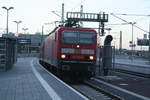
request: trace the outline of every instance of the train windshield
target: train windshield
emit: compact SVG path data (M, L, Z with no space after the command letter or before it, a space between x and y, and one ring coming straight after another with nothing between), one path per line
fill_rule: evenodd
M62 38L64 43L79 44L90 44L94 43L94 36L93 32L83 31L67 31L69 30L65 31L64 30Z

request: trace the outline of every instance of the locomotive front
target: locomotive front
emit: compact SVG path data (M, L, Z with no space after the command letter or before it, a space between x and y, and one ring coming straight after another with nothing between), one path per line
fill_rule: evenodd
M95 70L96 56L97 36L97 34L95 30L88 29L70 28L63 28L59 30L59 36L60 34L59 40L60 40L58 48L59 50L58 56L59 60L59 66L61 66L61 70L64 71L74 72L79 73L93 75L95 74Z

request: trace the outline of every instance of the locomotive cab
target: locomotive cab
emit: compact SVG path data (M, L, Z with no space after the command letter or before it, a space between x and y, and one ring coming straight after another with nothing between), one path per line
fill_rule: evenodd
M81 75L91 76L95 74L96 53L97 39L97 34L95 30L89 29L76 28L64 27L60 27L51 32L50 35L43 41L42 52L42 60L50 65L58 71L56 72L63 73L70 73L74 75L77 73L77 74Z
M86 29L68 28L61 28L61 29L58 34L61 34L59 36L60 41L59 42L59 52L58 56L59 62L60 70L65 71L80 73L89 73L94 75L95 74L95 70L96 54L96 48L97 40L96 32L93 30Z

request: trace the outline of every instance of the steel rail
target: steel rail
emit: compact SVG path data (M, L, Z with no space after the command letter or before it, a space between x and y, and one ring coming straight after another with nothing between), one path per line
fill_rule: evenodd
M114 100L124 100L122 98L118 96L107 91L101 88L89 81L84 81L83 83L92 88L101 93L102 93L107 96L113 99Z
M120 69L116 68L118 69L114 69L114 71L123 73L132 75L146 78L150 78L150 74L147 74L136 72L126 70Z

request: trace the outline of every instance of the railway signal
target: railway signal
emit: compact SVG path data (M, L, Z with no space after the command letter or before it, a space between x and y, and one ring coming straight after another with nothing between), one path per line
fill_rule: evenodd
M104 36L104 31L105 27L104 29L104 23L107 22L108 22L108 14L103 13L105 12L101 13L88 13L74 12L67 12L66 18L67 16L67 21L65 22L67 22L65 26L69 27L76 26L77 26L77 23L81 21L95 22L99 22L99 29L98 27L99 31L99 34L102 36ZM101 29L101 33L100 31Z

